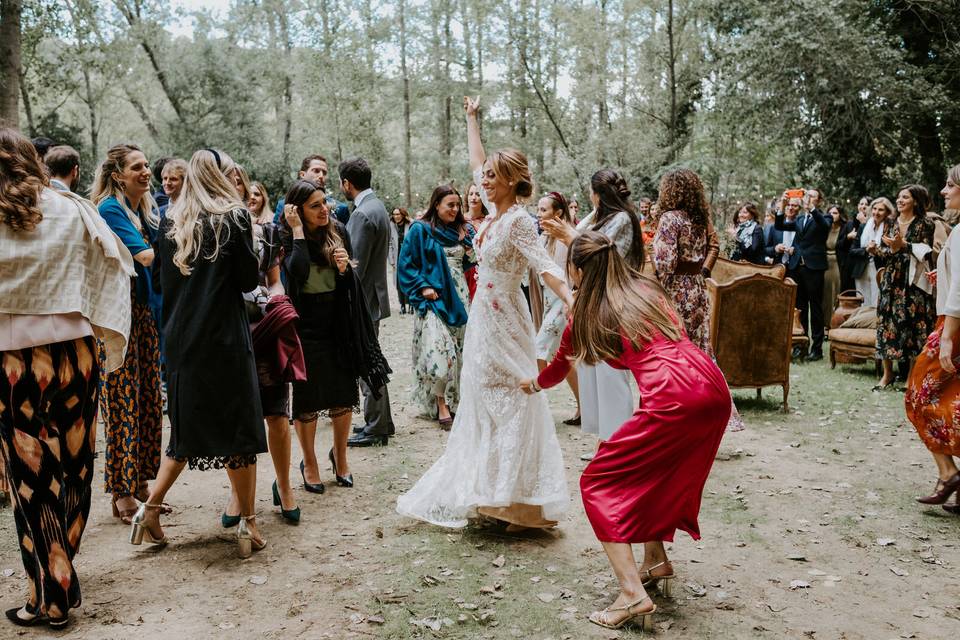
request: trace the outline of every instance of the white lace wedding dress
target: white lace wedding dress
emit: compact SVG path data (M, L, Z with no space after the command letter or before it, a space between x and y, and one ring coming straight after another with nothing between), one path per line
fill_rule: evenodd
M519 283L530 266L540 274L548 272L563 280L563 274L539 242L533 221L525 209L518 205L481 227L478 255L480 261L478 284L466 330L460 388L460 404L444 453L410 490L398 498L397 512L440 526L460 528L479 513L523 526L552 526L563 516L570 503L561 451L545 394L525 395L518 387L519 381L536 377L534 326Z

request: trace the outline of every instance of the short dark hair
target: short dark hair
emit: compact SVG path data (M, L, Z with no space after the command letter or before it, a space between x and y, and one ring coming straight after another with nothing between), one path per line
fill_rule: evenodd
M41 160L42 160L51 147L56 146L56 142L50 138L39 136L30 140Z
M50 148L47 152L43 159L52 177L60 177L67 176L74 168L79 166L80 160L80 154L73 148L67 145L59 145Z
M341 162L338 168L338 172L341 180L347 180L357 189L361 191L370 188L372 177L372 172L367 162L361 157Z
M328 164L327 159L323 155L317 154L313 154L304 158L301 163L300 170L302 173L308 170L313 161L321 161Z
M162 172L164 167L169 161L173 159L172 157L161 157L154 162L152 168L152 174L154 179L158 182L162 182Z

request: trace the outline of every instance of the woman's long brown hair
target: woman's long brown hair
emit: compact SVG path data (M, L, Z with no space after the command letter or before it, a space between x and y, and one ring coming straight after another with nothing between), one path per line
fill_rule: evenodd
M672 341L679 341L683 334L677 314L667 294L658 282L631 269L617 251L612 241L602 233L594 231L584 231L571 244L567 268L581 270L580 282L573 310L572 337L572 349L575 360L590 365L619 357L623 351L623 340L627 339L634 349L639 349L657 333Z
M316 182L304 180L297 180L290 188L285 197L285 204L295 205L303 226L305 237L308 241L311 257L321 266L336 266L333 254L336 249L344 247L344 243L338 232L336 219L331 210L327 225L313 232L308 229L302 213L302 207L317 190L325 196L325 190ZM282 227L286 235L291 238L289 242L292 246L292 234L285 220L283 220ZM288 251L292 248L286 247Z
M43 217L40 207L40 198L42 190L48 183L47 178L35 149L29 140L12 128L1 127L0 132L0 223L7 224L13 231L32 231Z

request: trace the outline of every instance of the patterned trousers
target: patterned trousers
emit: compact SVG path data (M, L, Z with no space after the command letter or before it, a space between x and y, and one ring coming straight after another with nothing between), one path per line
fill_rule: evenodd
M159 354L159 340L156 325L149 307L133 300L131 327L124 363L120 368L105 375L101 403L105 428L105 492L119 495L135 495L147 481L155 478L160 466L162 431L162 409Z
M90 509L97 404L100 374L95 340L90 336L80 339L1 353L3 374L0 378L0 454L10 485L19 545L25 571L31 582L28 605L58 619L81 602L80 586L72 562L79 547Z

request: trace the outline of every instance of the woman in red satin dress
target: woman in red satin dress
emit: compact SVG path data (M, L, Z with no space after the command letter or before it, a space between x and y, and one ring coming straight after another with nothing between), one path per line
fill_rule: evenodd
M699 540L698 516L703 489L731 413L730 392L722 374L711 358L689 340L667 293L656 281L630 272L605 235L586 231L573 242L570 253L571 275L579 285L572 321L565 330L559 351L535 381L524 381L520 386L529 393L560 384L575 359L590 364L603 360L616 368L632 370L642 396L641 408L604 443L582 475L580 483L584 508L620 583L621 593L612 606L590 615L590 621L608 628L618 628L638 617L647 629L655 607L645 590L662 581L666 595L674 575L662 541L672 541L678 528ZM637 568L631 544L645 543L644 563Z

